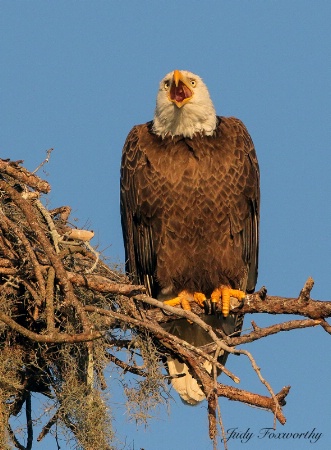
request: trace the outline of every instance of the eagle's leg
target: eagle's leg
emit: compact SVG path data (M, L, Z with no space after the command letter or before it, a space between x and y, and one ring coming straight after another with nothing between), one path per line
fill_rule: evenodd
M191 310L190 301L194 301L200 305L201 307L205 307L206 299L206 297L203 293L199 292L195 292L192 296L192 294L185 290L184 290L179 293L177 297L164 301L165 304L172 306L176 306L180 304L184 310Z
M179 293L177 297L167 300L164 301L165 304L170 306L174 306L181 305L184 310L191 310L189 301L193 299L191 294L187 291L184 290Z
M228 316L230 309L230 297L238 298L236 299L241 300L246 296L245 292L227 287L223 285L216 289L212 292L211 297L212 313L215 314L216 308L217 303L221 300L222 306L221 310L224 317Z

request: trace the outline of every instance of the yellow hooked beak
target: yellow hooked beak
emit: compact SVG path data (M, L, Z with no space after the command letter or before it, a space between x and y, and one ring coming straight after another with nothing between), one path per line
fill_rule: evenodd
M179 70L175 70L173 74L173 78L172 80L170 89L168 93L168 99L172 102L179 108L180 108L188 102L190 101L193 96L193 92L192 87L190 83L190 80L185 77Z

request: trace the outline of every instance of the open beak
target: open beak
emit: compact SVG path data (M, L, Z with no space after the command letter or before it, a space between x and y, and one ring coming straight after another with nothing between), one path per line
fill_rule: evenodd
M175 104L179 109L193 97L193 90L191 89L189 80L178 70L175 70L173 76L170 89L168 95L169 100Z

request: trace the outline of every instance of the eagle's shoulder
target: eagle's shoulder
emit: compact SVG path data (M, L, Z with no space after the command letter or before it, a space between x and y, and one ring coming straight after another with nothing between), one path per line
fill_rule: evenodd
M241 147L244 151L248 153L253 150L254 152L254 145L251 137L246 127L243 122L239 119L235 117L228 117L218 116L218 124L216 130L216 135L220 136L226 136L230 140L235 139L237 146Z
M235 117L218 117L218 123L215 134L219 144L238 154L242 154L248 157L249 164L253 166L255 171L259 172L258 162L253 141L246 127L242 121Z
M130 183L129 182L130 172L136 168L139 164L139 161L142 159L143 155L150 144L149 139L151 127L151 122L147 122L147 123L134 126L130 131L126 139L125 143L123 147L122 156L121 169L122 185L126 185Z
M126 139L123 149L123 153L125 153L129 151L135 151L141 144L141 140L145 137L150 135L151 134L152 126L152 121L143 124L135 125L130 131Z
M249 136L248 130L247 129L242 120L239 119L235 117L230 117L218 116L217 119L216 135L221 133L230 136Z

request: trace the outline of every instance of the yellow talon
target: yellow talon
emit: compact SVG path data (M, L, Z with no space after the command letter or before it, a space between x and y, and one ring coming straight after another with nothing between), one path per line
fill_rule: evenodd
M193 300L193 296L189 293L186 291L181 291L178 295L177 297L164 301L164 303L168 305L173 306L181 305L184 310L191 310L190 304L190 300Z
M173 306L181 305L184 310L191 310L190 303L190 301L195 301L199 306L204 307L203 303L206 299L206 297L203 293L199 292L195 292L192 296L189 292L184 290L179 293L177 297L164 301L164 303L168 305Z
M211 302L214 303L218 303L222 294L221 289L222 288L218 288L214 290L211 295Z
M233 289L229 289L230 296L231 296L238 299L238 300L242 300L246 295L245 292L244 292L240 290Z
M228 317L230 310L230 297L234 297L238 299L238 300L242 300L245 296L245 294L243 291L229 288L227 287L222 286L219 288L215 289L211 295L211 299L212 303L218 303L221 297L222 305L222 313L224 317Z
M216 305L221 299L222 305L221 311L224 317L228 317L230 310L230 297L234 297L241 301L245 297L245 293L243 291L234 289L225 286L221 286L214 290L211 295L211 301L214 306L214 312L216 309ZM195 292L193 295L187 291L184 290L179 293L177 297L164 301L164 303L170 306L176 306L181 305L182 309L189 311L191 310L190 301L195 301L199 306L204 307L204 302L206 301L206 297L203 293L199 292Z
M230 311L230 289L228 288L224 288L221 290L222 300L222 313L224 317L227 317Z
M165 300L164 303L170 306L176 306L180 304L181 304L182 300L181 297L177 296L179 297L172 298L174 299Z
M199 292L195 292L193 297L194 297L195 302L201 307L204 307L204 301L206 301L206 297L203 293Z
M181 305L184 311L185 310L190 311L191 309L189 301L187 297L183 295L181 298Z
M178 295L177 297L164 301L164 303L168 305L173 306L181 305L182 309L187 311L191 311L190 300L193 300L194 298L189 292L185 291L181 291ZM189 320L188 321L189 323L193 323Z

